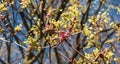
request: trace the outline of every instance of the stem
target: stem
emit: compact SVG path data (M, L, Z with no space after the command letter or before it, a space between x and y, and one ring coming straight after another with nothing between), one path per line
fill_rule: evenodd
M72 49L76 51L78 53L84 58L87 60L92 64L93 64L93 62L85 57L85 56L72 46Z

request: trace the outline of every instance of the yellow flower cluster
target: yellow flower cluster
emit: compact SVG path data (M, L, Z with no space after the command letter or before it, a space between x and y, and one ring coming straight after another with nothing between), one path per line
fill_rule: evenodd
M20 25L15 27L15 31L17 32L21 32L22 30L22 25L20 23Z
M6 11L8 9L5 7L6 3L5 1L4 3L0 4L0 13L2 11Z
M38 41L34 38L30 36L29 36L27 40L23 42L25 44L29 44L29 47L32 47L34 51L35 50L39 50L40 48L39 42L36 42Z
M107 59L111 59L113 57L114 53L111 51L110 51L106 53L105 56Z
M94 35L93 35L91 30L89 29L87 25L84 25L84 34L89 37L90 37L90 39L94 37ZM91 29L92 29L92 28L91 27Z
M32 2L29 0L22 0L22 2L20 4L22 5L22 9L25 9L27 6L28 5Z
M0 28L0 33L2 33L6 30L4 28Z

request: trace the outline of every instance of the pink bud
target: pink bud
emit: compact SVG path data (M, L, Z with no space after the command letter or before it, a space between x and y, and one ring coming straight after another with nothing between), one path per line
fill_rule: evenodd
M50 13L49 12L46 16L46 18L49 18L50 17Z
M0 14L0 18L1 20L3 16Z
M63 32L60 32L60 38L62 42L65 41L65 32L61 31Z
M100 53L103 55L108 51L106 50L104 50Z
M60 36L63 37L65 33L66 32L61 31L63 32L60 32Z
M22 0L22 2L25 2L27 0Z
M70 26L67 30L66 32L62 32L64 31L60 32L60 38L61 42L66 41L69 36L70 31L72 30L72 26Z
M67 30L66 33L67 34L72 30L72 26L70 26L70 28L69 26Z

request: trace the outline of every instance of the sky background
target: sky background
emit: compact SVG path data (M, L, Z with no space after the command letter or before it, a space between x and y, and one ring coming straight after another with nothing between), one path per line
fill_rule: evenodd
M0 40L0 45L2 45L2 46L0 46L0 58L2 58L4 60L8 59L6 58L7 57L7 48L6 48L6 44L5 44L6 43ZM119 13L117 13L117 9L112 9L108 12L110 16L112 18L111 23L112 21L119 22L120 21L120 14ZM18 51L18 48L16 44L12 43L12 49L11 49L12 50L12 58L14 61L16 58L18 58L18 57L21 58L21 54L20 51ZM108 5L104 5L101 10L103 9L106 9L108 7L109 4L111 5L111 4L117 7L119 6L120 7L120 0L107 0L107 3ZM18 23L15 26L20 24L22 20L21 19L20 15L16 13L14 10L16 20L15 18L16 22ZM26 39L24 37L23 38L21 34L17 34L17 36L20 36L20 39L23 39L23 41ZM21 63L22 64L23 63L23 60L22 59L19 61L14 63L15 64ZM93 7L97 7L98 5L97 4L99 4L99 3L96 3L98 0L96 0L96 2L95 3L93 3L94 4ZM84 4L84 0L80 0L81 2L83 2L83 4L84 6L87 6ZM9 9L9 13L11 13L12 10L11 9ZM46 60L46 64L50 62L48 60ZM91 14L94 13L94 11L91 11ZM23 31L25 32L25 29L23 28ZM12 15L11 15L11 18L12 18ZM17 6L17 4L15 4ZM13 20L13 19L10 19ZM117 44L120 45L120 44ZM1 35L0 35L1 36ZM2 38L2 37L1 38Z

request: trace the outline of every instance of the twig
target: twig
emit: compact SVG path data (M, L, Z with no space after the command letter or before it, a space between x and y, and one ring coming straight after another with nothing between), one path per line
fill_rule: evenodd
M74 50L87 60L92 64L93 64L93 62L85 57L85 56L76 49L75 49L73 45L72 48Z
M0 61L2 64L6 64L1 58Z
M57 52L62 55L64 57L69 61L70 61L70 58L69 58L59 51Z

